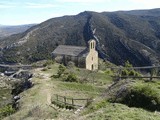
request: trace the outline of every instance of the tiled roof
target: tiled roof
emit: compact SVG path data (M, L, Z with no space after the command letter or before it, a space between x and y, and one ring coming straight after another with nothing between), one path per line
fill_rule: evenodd
M72 46L66 45L60 45L51 53L54 54L63 55L78 56L86 57L86 56L88 52L88 51L87 47Z

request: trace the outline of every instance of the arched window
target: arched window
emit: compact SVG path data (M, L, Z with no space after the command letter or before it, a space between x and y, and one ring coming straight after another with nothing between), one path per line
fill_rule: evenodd
M91 49L93 49L93 42L91 42Z
M90 49L92 49L92 42L90 42Z
M95 41L92 41L88 44L90 44L89 48L90 46L90 49L95 49L95 43L96 45Z
M93 41L93 43L93 49L95 46Z

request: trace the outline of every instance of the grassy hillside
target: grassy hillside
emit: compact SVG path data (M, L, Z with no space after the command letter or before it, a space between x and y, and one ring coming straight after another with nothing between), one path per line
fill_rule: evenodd
M29 29L26 32L8 37L0 41L0 63L14 63L18 62L25 63L29 63L44 59L51 57L51 53L57 46L61 44L83 46L87 46L90 39L94 38L97 42L97 49L101 58L108 60L118 65L123 65L125 61L129 60L133 65L138 66L144 66L148 65L159 64L159 56L160 50L159 46L160 42L160 38L159 33L160 29L160 13L159 9L153 9L153 10L116 12L106 12L100 13L88 11L83 12L77 15L71 16L66 16L55 18L50 19Z
M58 120L62 119L83 120L95 120L99 119L104 120L102 119L115 120L135 120L140 119L149 120L153 119L154 120L160 120L160 116L158 112L151 112L141 108L132 107L128 107L128 106L124 104L116 103L109 102L109 97L112 97L121 87L121 85L126 80L121 83L116 83L120 85L119 87L113 85L113 87L109 93L114 93L110 95L107 93L109 92L108 88L113 82L111 75L113 75L113 71L107 70L100 70L97 72L92 72L87 70L74 67L72 65L65 68L63 72L59 72L59 64L55 63L45 66L47 67L35 69L33 70L34 76L32 79L34 86L26 91L25 91L19 95L23 98L20 101L20 107L18 111L5 119L5 120L14 119L53 119ZM59 108L58 106L51 107L49 104L54 98L56 94L72 98L82 99L83 98L92 98L93 102L87 107L83 109L75 115L75 110L69 110L62 107ZM160 92L159 86L159 82L151 83L144 83L143 80L129 80L129 86L133 86L135 88L144 84L150 84L151 86L155 85L157 89L156 93L159 94ZM75 77L71 77L68 80L68 76L72 73ZM68 82L72 80L75 82ZM56 74L61 73L63 74Z

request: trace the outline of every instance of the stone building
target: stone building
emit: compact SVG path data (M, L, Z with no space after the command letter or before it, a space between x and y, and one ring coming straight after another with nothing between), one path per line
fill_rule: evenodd
M89 70L97 70L98 68L98 53L95 48L96 46L96 42L95 40L91 40L87 42L89 43L88 47L71 46L67 45L59 45L52 53L53 58L57 61L57 62L62 63L66 65L71 61L75 63L74 64L78 67L85 68Z

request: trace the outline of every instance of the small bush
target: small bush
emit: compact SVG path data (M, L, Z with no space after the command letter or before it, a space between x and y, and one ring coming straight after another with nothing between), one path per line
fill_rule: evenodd
M11 107L13 106L11 105L6 105L6 106L0 109L0 118L2 118L10 115L14 113L15 113L15 109Z
M135 72L135 76L141 76L143 75L137 72Z
M121 74L121 76L127 76L128 75L128 71L127 70L123 70Z
M47 71L47 68L44 68L40 71Z
M84 113L84 114L88 114L88 113L96 111L104 107L107 107L105 106L109 103L108 102L107 100L104 100L96 104L92 105L93 104L90 105L88 110L85 112Z
M50 77L53 78L58 78L60 77L56 74L54 74Z
M129 63L129 61L126 61L125 64L125 69L122 71L121 76L141 76L141 74L133 69L131 69L133 67L132 64ZM130 69L128 69L129 67Z
M135 76L135 74L136 72L132 70L128 72L130 73L127 75L131 76Z
M113 71L111 70L107 70L106 69L105 74L109 75L113 75Z
M124 66L127 67L133 67L132 64L131 65L129 61L126 61Z
M62 74L63 74L66 69L67 68L63 65L59 65L59 68L57 74L59 78Z
M43 65L43 67L45 67L49 65L51 65L55 63L54 60L47 60Z
M65 80L65 81L70 82L77 82L77 78L76 74L72 73L70 73L66 79Z
M152 87L147 85L139 85L141 86L137 86L131 89L131 91L122 99L122 103L126 104L131 107L139 107L149 110L153 111L157 110L160 111L160 102L159 97L160 97L156 90Z
M32 67L37 67L37 65L38 64L34 63L33 62Z

